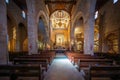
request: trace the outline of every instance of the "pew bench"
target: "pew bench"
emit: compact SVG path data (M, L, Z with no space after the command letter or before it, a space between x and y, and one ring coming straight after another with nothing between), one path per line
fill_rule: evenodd
M94 78L110 78L110 80L120 80L120 64L119 66L117 65L110 65L112 66L106 65L96 65L98 66L94 65L90 65L89 67L89 71L88 80L92 80Z
M45 53L37 54L32 54L28 56L32 56L37 57L35 56L40 57L47 57L50 63L52 63L53 60L55 56L55 53L51 53L53 52L49 53Z
M47 59L40 59L32 58L34 59L30 58L14 58L13 63L13 64L17 65L15 64L40 64L44 70L45 68L46 72L48 70L48 66L49 64Z
M86 55L82 55L80 56L76 56L72 57L72 61L74 65L77 64L79 59L103 59L105 58L96 56Z
M22 58L31 59L40 59L43 60L41 59L45 60L43 59L47 60L49 65L52 63L52 58L49 56L45 56L33 55L28 55L24 56L20 56L16 58L20 58L24 59Z
M73 53L66 53L66 55L71 62L72 62L72 57L77 56L81 56L85 54Z
M43 80L43 73L41 69L41 66L39 65L15 65L3 64L5 65L0 65L0 77L9 77L10 79L11 80L17 80L18 77L37 77L40 79L38 80Z
M112 65L113 64L113 60L109 59L79 59L77 64L79 72L81 69L86 69L87 68L88 70L89 65L96 65L103 64Z

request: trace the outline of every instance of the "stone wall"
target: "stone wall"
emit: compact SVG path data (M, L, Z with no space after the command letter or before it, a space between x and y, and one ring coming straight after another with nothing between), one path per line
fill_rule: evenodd
M99 11L99 14L103 15L104 13L104 19L105 21L103 25L105 26L105 34L110 33L112 31L116 30L116 29L120 28L120 8L119 4L120 6L120 1L118 0L118 2L114 4L113 5L113 0L109 0Z
M14 20L15 20L17 25L20 23L23 23L26 27L26 20L28 19L24 19L22 16L22 10L11 0L10 1L7 5L7 13L10 14L8 13L12 14L9 16L13 16Z
M101 45L102 49L102 52L118 53L120 52L120 46L119 48L120 42L120 34L119 36L120 32L120 9L119 11L120 7L120 1L118 0L118 2L114 4L113 5L113 0L109 0L107 3L102 6L98 12L99 12L99 17L97 17L101 19L102 23L99 24L99 27L102 27L102 31L100 32L103 34L100 34L102 39L101 38L102 42L102 47ZM107 40L108 38L112 38L111 41L112 41L111 43ZM100 18L101 16L104 18ZM110 47L111 44L111 49Z
M24 40L27 38L27 35L28 34L23 31L26 30L27 33L27 31L27 27L26 26L28 25L26 24L27 20L25 17L25 20L22 16L22 10L11 0L10 1L7 5L7 14L9 18L7 19L9 19L8 22L8 30L9 40L8 47L9 45L8 49L9 47L9 51L22 51L22 49L23 45L22 45ZM24 25L25 29L22 30L21 31L19 30L20 28L19 24L22 23ZM13 33L14 32L13 29L14 27L16 31L15 34L16 36L13 35ZM20 36L21 34L22 33L23 33L25 37L26 38L24 38ZM15 39L13 39L13 36L14 36Z

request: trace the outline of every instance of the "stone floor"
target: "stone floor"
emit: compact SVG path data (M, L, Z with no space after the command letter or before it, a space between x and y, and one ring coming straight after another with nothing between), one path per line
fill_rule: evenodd
M79 72L78 71L75 67L76 66L73 66L69 60L68 60L66 56L61 53L59 54L57 54L55 59L54 60L47 73L46 72L46 76L44 80L84 80L84 78L83 78L81 73Z

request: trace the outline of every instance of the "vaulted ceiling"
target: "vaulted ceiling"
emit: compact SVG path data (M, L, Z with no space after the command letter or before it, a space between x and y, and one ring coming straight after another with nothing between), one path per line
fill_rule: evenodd
M69 13L70 13L73 6L74 5L76 4L77 0L44 0L45 4L48 5L48 10L49 8L50 13L52 13L56 10L64 10L68 12ZM26 0L13 0L20 8L26 12L27 12L27 9ZM96 10L99 10L101 6L102 6L109 0L97 0L96 6Z
M27 10L26 0L12 0L23 10Z
M49 9L50 13L52 13L57 10L64 10L68 12L69 14L71 11L74 4L75 6L76 0L45 0L45 4L47 4Z

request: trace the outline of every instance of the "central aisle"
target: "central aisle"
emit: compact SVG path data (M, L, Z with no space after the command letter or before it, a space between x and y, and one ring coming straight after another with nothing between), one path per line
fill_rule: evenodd
M61 54L57 54L56 57L50 67L47 73L46 72L46 76L44 80L84 80L84 78L83 78L81 73L79 72L78 71L67 58L65 55Z

